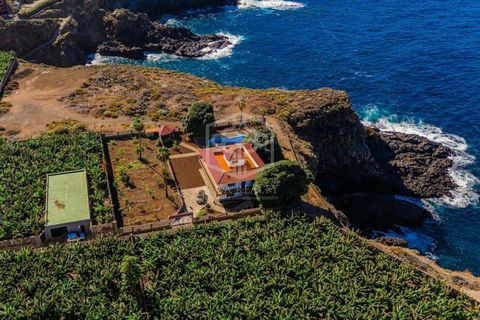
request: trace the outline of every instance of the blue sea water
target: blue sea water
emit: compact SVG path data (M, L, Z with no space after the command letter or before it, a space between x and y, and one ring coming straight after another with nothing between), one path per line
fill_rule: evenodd
M212 79L223 84L259 88L313 89L326 86L344 90L350 94L353 105L365 122L383 129L417 133L448 145L456 150L455 165L452 175L459 186L450 197L425 203L437 216L419 230L402 229L402 236L408 239L410 245L437 260L440 265L455 270L469 269L480 276L480 210L477 202L480 147L480 0L449 1L428 0L419 2L384 0L344 1L301 0L297 3L275 0L242 0L240 7L229 7L218 10L192 13L184 16L164 17L165 22L189 27L198 33L221 33L229 35L236 44L233 48L214 54L208 59L185 59L164 55L151 55L143 62L97 57L94 62L134 63L167 68L195 74Z

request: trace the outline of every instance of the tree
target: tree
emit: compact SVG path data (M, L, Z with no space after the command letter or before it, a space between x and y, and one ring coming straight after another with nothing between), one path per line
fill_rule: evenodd
M243 99L241 99L239 103L240 115L240 127L243 127L243 111L245 108L245 100Z
M131 126L138 134L138 146L136 149L137 154L138 152L139 158L140 159L142 159L142 156L143 148L141 144L141 134L144 130L145 127L143 122L141 118L137 117L134 117L132 121L132 125Z
M245 141L252 144L257 153L261 156L263 160L270 162L271 157L275 151L276 145L276 137L275 133L267 128L260 128L262 129L257 129L252 132Z
M185 131L192 133L196 137L201 137L205 135L207 125L211 124L215 121L213 109L212 105L205 102L197 102L190 107L187 114L183 120L183 124Z
M313 179L311 172L298 162L287 160L283 160L268 165L257 175L253 190L259 202L265 207L273 207L293 204L299 201L302 195L307 192L308 185Z
M170 151L167 147L163 146L162 146L158 148L158 152L157 159L161 161L163 161L162 162L164 166L164 172L166 169L166 164L169 159L170 155ZM168 190L166 181L165 172L163 174L165 193L165 197L168 198Z

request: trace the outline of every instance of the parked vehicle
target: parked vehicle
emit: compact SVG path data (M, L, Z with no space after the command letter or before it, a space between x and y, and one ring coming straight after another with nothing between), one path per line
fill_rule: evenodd
M76 242L85 241L86 239L86 237L85 233L81 232L75 232L71 233L68 233L67 236L67 241L68 243L72 243Z
M196 200L197 204L202 205L206 203L208 199L208 197L205 192L204 190L200 190L197 195Z

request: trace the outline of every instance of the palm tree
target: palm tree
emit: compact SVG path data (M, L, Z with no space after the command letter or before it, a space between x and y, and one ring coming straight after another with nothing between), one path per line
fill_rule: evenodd
M132 121L132 125L131 126L138 134L138 140L139 144L136 150L139 155L139 159L142 159L142 154L143 148L141 144L141 134L144 130L145 126L141 118L137 117L134 117Z
M243 111L245 108L245 100L243 99L241 99L239 103L240 115L241 116L240 119L240 127L243 127Z
M163 164L164 171L163 173L165 192L165 196L167 199L168 195L168 190L166 182L166 177L165 173L166 169L166 164L169 159L170 155L170 151L167 147L163 146L161 146L158 148L158 152L157 159L160 160Z

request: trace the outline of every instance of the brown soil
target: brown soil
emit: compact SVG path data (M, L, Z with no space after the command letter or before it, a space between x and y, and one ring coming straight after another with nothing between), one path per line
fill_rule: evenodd
M38 65L22 64L13 80L18 84L18 89L11 92L3 99L13 105L9 112L0 116L0 122L5 129L3 135L14 135L18 138L23 139L42 134L47 130L47 125L54 121L61 121L69 119L77 120L87 125L89 129L109 132L122 131L132 121L128 118L108 119L97 118L91 115L78 113L64 105L59 99L65 95L73 92L80 88L83 82L96 72L93 68L79 67L64 69L55 68Z
M135 150L135 146L136 140L116 141L109 142L109 149L119 197L120 208L125 226L132 225L139 225L164 220L176 213L181 203L178 194L168 186L168 194L173 197L175 203L166 198L164 183L162 175L164 168L162 163L157 160L156 141L143 138L142 145L145 149L142 156L147 161L143 162L138 160L138 156ZM119 177L118 170L121 165L125 169L131 181L128 186L121 182Z
M187 189L201 187L205 184L199 172L201 168L198 155L193 155L193 156L174 158L171 159L171 163L175 173L179 186L183 189Z

